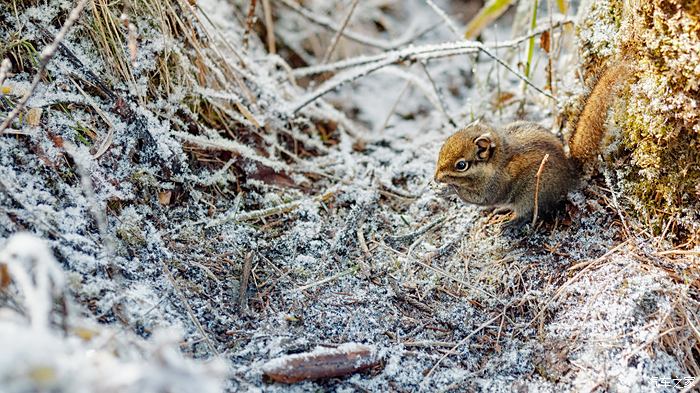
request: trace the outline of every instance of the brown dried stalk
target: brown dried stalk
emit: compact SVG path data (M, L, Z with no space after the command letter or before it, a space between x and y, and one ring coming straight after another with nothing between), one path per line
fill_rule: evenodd
M270 0L263 0L262 3L265 22L268 47L268 51L271 55L276 53L276 41L274 33L274 25L272 15L272 11L270 3Z
M255 14L255 10L257 2L256 0L251 0L250 3L246 20L246 28L243 36L242 43L244 50L247 50L248 46L249 36L253 26Z
M244 259L244 264L243 271L240 283L239 292L239 302L240 310L243 311L247 308L247 298L246 293L252 267L252 252L248 252Z
M535 191L534 200L534 208L532 224L533 229L536 223L538 215L538 198L540 186L541 176L545 165L550 155L546 153L541 162L536 175Z

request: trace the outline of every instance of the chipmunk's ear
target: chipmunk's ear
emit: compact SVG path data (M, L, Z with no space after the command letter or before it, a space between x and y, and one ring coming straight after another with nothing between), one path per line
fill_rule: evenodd
M493 151L496 146L495 142L493 141L490 133L486 133L481 135L474 140L477 149L476 152L476 157L478 161L487 161L491 156Z

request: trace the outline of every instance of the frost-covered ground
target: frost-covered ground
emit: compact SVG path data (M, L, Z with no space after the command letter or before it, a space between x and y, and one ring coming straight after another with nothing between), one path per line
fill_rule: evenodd
M168 51L187 57L178 41L160 35L148 20L133 19L139 31L138 52L132 66L133 81L115 80L80 24L63 42L84 68L60 51L47 69L51 77L39 85L27 108L42 108L40 120L0 137L0 262L9 266L0 276L0 391L228 391L679 391L656 383L660 378L690 378L680 361L696 341L681 327L682 301L697 306L697 260L690 254L671 259L658 251L672 247L664 239L631 232L606 169L573 194L557 216L530 232L508 237L500 234L500 218L442 195L430 184L440 143L456 128L478 118L499 125L524 117L558 130L557 106L531 88L523 90L517 78L484 55L461 55L410 64L389 65L338 88L294 114L291 110L323 84L283 65L282 57L296 68L319 63L334 35L273 0L280 58L267 54L264 41L251 33L242 73L258 102L237 114L232 131L196 116L192 97L248 105L239 89L217 88L209 84L150 96L148 90L159 64L153 59ZM399 2L360 2L348 29L387 43L435 44L456 39L439 15L422 0ZM350 342L375 345L382 358L380 365L352 377L287 385L264 381L261 366L275 357ZM30 40L40 40L42 21L55 34L54 20L73 5L55 0L14 12L3 5L1 31L7 36L20 25ZM220 51L241 50L247 4L202 0L197 2L231 47L214 40ZM570 35L563 37L556 72L560 105L578 88ZM340 23L350 2L303 2L306 9ZM383 51L341 39L329 61ZM28 90L32 74L18 73L5 82L11 103ZM493 51L513 64L524 61L525 45ZM512 39L509 29L490 29L483 35L486 45ZM534 83L542 87L547 56L541 49L536 57ZM435 2L463 25L459 2ZM85 67L116 92L112 97L93 82Z

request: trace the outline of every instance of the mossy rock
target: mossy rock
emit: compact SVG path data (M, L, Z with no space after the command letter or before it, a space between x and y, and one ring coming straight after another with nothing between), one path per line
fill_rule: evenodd
M594 2L579 25L579 44L585 78L595 78L604 66L624 56L635 66L635 74L624 94L625 105L615 106L612 117L619 126L621 134L619 147L608 162L615 163L620 188L636 214L657 234L664 230L665 224L671 216L677 221L672 230L677 236L676 240L697 239L700 227L700 1L677 1L667 0L633 1L608 0Z

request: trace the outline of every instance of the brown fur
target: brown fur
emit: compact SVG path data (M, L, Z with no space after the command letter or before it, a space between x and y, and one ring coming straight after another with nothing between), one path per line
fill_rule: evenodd
M601 140L605 132L604 125L607 113L617 82L624 79L630 72L630 67L624 64L613 66L604 72L589 97L569 143L571 158L567 157L559 139L540 125L530 122L514 122L500 129L484 124L472 124L448 137L440 151L434 180L450 185L463 201L478 205L509 209L516 213L509 225L519 226L531 219L534 208L536 185L536 174L545 155L550 154L541 175L538 197L538 210L542 215L551 210L576 184L580 171L580 163L589 160L597 154ZM468 162L468 169L460 171L457 165L460 160Z
M619 81L624 79L631 73L632 69L627 63L619 63L608 68L601 76L598 80L586 101L583 111L577 121L575 130L571 136L568 142L571 158L581 163L588 161L595 157L599 151L601 141L605 133L605 123L607 116L607 111L614 96L615 91Z

